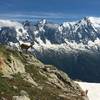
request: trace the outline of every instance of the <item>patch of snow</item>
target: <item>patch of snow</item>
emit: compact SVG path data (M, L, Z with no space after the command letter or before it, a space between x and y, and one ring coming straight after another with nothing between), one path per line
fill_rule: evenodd
M78 34L79 38L82 38L82 36L79 32Z
M70 28L70 24L72 26L76 24L77 21L73 22L75 21L71 22L65 22L64 21L63 26L66 27Z
M19 41L20 46L22 44L24 44L30 46L31 44L32 43L28 42Z
M98 38L93 42L97 45L100 46L100 39Z
M92 24L96 27L99 27L100 29L100 18L96 17L90 17L88 18Z
M79 23L80 27L82 25L84 25L82 26L87 25L87 21L83 19L82 18L80 25Z
M88 46L92 47L96 44L94 42L90 41L88 41Z
M58 29L62 35L62 33L63 27L61 26L59 26Z
M40 22L40 24L44 25L47 21L46 19L42 19Z
M39 27L39 31L41 31L45 32L44 28L43 27Z
M84 91L87 90L88 90L88 94L89 100L100 100L100 83L93 83L81 82L77 82L81 87Z
M19 43L16 43L10 42L7 44L13 49L19 50L20 52Z
M37 30L33 32L35 33L34 34L36 35L40 32Z
M47 39L46 40L46 45L52 45L50 41Z
M39 36L38 38L35 39L40 43L38 44L44 45L44 43L40 38Z

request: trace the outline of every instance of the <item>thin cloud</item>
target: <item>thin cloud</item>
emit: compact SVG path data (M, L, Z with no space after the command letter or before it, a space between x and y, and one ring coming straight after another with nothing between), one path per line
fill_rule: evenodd
M84 15L80 14L70 14L66 13L68 14L64 13L56 13L52 12L54 13L48 12L49 13L45 12L36 12L26 13L28 12L23 13L19 12L21 13L15 12L17 13L10 13L6 14L8 13L4 14L0 14L0 19L4 19L19 20L36 20L40 19L45 18L51 21L59 21L63 20L61 21L68 20L66 21L70 20L68 21L72 20L76 20L86 16L84 13Z

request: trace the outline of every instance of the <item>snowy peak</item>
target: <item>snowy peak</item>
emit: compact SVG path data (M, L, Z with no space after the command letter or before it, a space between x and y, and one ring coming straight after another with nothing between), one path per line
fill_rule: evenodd
M100 27L100 18L98 17L85 17L81 20L80 21L81 23L86 25L89 24L93 25L95 27Z
M94 42L97 38L100 39L100 18L96 17L86 17L78 21L69 22L65 22L62 24L61 25L53 23L48 22L46 19L43 19L34 24L33 22L28 21L20 22L8 20L0 20L0 26L1 30L0 31L0 40L1 44L3 42L5 43L14 42L14 43L18 41L19 42L31 42L35 41L37 43L41 45L41 43L48 44L48 42L52 44L61 44L66 43L65 40L71 43L76 42L78 44L80 43L87 44L87 46L89 41ZM16 41L13 40L15 39Z
M88 17L88 21L89 19L91 23L94 24L100 24L100 18L98 17Z
M0 20L0 43L8 44L10 42L16 43L17 42L21 39L22 40L23 39L24 40L27 36L28 35L26 30L25 30L23 26L20 22L8 20Z
M67 27L75 25L77 22L78 21L75 21L71 22L64 22L63 25L65 27Z
M100 18L98 17L90 17L88 18L92 24L95 28L100 28Z
M38 22L43 25L47 23L47 20L45 19L43 19Z

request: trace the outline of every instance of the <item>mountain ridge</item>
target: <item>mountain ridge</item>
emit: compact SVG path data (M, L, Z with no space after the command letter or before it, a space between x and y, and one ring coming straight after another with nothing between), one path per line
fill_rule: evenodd
M1 44L5 44L9 46L14 49L16 49L20 51L25 51L27 50L22 50L20 46L22 44L32 45L32 48L30 48L29 47L28 52L30 52L34 55L40 60L47 64L52 64L62 69L67 73L73 78L75 79L78 78L85 81L89 81L98 82L100 81L99 76L99 66L100 64L98 59L100 58L100 29L99 18L93 17L86 17L78 21L72 22L65 22L62 24L57 24L46 21L48 20L43 19L37 22L38 23L33 23L29 21L22 22L10 21L0 21L3 22L3 26L1 26L0 33L0 42ZM53 60L55 57L55 61ZM85 76L81 76L81 74L83 75ZM87 74L90 73L90 75ZM12 24L10 25L7 24ZM87 66L92 66L90 67Z

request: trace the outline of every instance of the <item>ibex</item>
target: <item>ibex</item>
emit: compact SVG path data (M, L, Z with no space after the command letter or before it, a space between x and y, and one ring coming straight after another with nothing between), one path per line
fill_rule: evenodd
M24 50L25 48L26 52L27 52L29 48L32 48L33 44L28 45L23 43L23 44L20 45L21 49Z
M87 96L88 92L88 90L84 91L82 91L81 94L81 96Z

